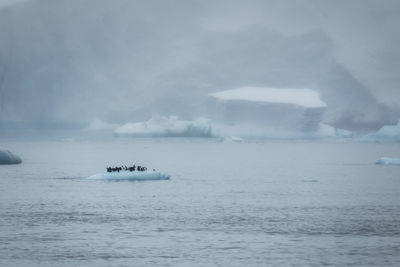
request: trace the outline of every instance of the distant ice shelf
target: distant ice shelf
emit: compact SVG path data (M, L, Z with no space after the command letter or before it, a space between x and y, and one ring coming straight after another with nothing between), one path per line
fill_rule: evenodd
M89 177L86 179L95 180L127 180L136 181L157 180L166 180L170 179L170 175L161 172L155 171L132 171L134 172L126 171L121 171L119 172L110 172L100 173Z
M0 164L6 165L7 164L20 164L22 161L20 157L14 154L8 150L4 148L0 147Z
M382 165L400 165L400 158L394 158L386 157L382 157L375 161L375 164Z

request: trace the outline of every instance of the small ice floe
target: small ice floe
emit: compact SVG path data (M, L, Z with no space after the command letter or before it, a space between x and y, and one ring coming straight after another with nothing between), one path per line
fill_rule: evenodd
M380 165L400 165L400 158L394 158L386 157L382 157L375 161L375 164Z
M243 139L241 137L235 136L230 136L230 139L235 142L243 142Z
M170 175L160 172L156 171L152 171L148 170L150 171L128 171L110 172L100 173L89 177L86 179L95 180L127 180L136 181L157 180L166 180L170 179Z
M0 164L20 164L22 161L20 157L14 154L8 150L4 148L0 147Z

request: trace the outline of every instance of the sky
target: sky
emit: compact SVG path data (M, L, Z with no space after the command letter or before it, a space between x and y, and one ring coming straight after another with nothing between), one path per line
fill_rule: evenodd
M272 0L231 1L225 0L172 0L168 1L154 0L57 0L32 0L22 1L0 0L0 120L4 123L14 122L32 124L87 123L97 118L110 123L122 123L146 120L159 115L175 115L191 120L205 113L204 107L209 93L247 86L290 88L310 88L320 93L322 99L328 106L323 121L334 126L349 129L374 128L400 120L400 94L397 87L400 81L400 26L400 2L395 0L339 0L335 1L297 0L284 1Z

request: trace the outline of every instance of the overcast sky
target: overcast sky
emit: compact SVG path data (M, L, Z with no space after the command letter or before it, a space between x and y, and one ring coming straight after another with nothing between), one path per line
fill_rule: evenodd
M98 117L104 120L120 123L147 119L155 115L177 115L190 118L202 115L207 93L244 86L287 87L311 88L319 92L328 106L324 122L344 127L390 123L399 119L400 95L398 88L400 80L400 26L400 2L395 0L347 0L323 1L313 0L267 1L263 0L241 1L195 1L173 0L169 1L87 0L40 0L22 1L0 0L0 77L3 81L0 93L1 121L41 121L86 122Z

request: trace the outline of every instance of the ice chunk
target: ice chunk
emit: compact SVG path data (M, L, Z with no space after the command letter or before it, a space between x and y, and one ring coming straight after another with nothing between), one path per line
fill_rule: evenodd
M138 181L151 180L166 180L170 179L170 175L161 172L155 171L132 171L134 172L126 171L121 171L119 172L112 172L100 173L89 177L86 179L97 180L134 180Z
M400 165L400 158L395 158L383 157L375 161L375 164L382 165Z
M174 116L167 117L163 117L150 119L149 121L144 122L132 123L128 123L116 129L114 132L116 136L148 137L211 137L211 125L208 119L201 118L191 121L181 120Z
M400 142L400 119L397 124L398 125L388 125L384 126L377 131L378 132L368 134L360 139L360 141L367 142L389 142L387 143L394 142Z
M20 157L14 154L8 150L0 147L0 164L20 164L22 161Z
M243 142L243 139L241 137L235 136L230 136L229 139L230 140L234 142Z

